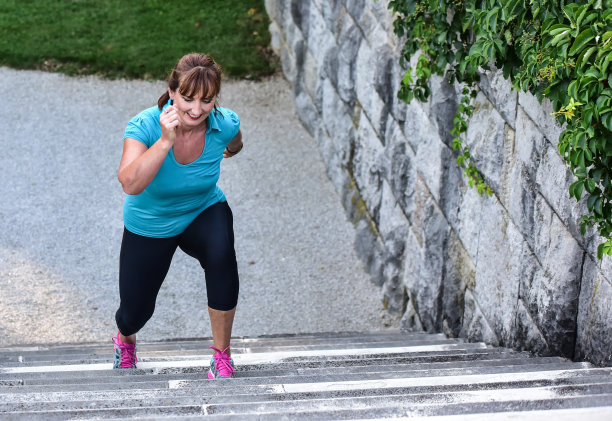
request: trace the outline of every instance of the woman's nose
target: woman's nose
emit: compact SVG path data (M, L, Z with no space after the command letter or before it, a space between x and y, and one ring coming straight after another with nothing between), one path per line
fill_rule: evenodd
M192 111L194 115L200 115L202 110L202 107L200 103L196 102L192 105Z

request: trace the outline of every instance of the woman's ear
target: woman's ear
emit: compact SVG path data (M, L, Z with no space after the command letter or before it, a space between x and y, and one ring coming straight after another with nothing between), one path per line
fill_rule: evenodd
M169 88L168 87L168 91L170 98L174 103L175 96L175 92L173 91Z

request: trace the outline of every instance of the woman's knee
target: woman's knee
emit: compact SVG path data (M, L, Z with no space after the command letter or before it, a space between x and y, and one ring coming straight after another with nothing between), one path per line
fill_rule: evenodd
M121 306L117 311L115 316L117 325L120 331L125 337L136 333L141 330L152 316L154 312L154 307L150 308L141 308L136 311L127 307Z

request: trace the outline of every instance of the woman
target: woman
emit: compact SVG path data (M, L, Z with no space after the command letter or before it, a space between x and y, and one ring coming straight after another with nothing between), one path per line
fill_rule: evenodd
M238 118L234 111L217 106L221 77L220 67L210 57L200 54L188 54L180 59L169 77L168 90L158 99L158 105L143 111L130 120L125 131L123 152L117 176L127 196L124 205L124 230L120 255L120 305L115 316L119 331L113 339L115 354L114 368L136 368L136 334L153 315L156 298L177 247L200 262L205 274L214 351L208 378L233 377L234 367L229 350L231 333L238 296L239 282L235 255L232 213L221 190L216 184L219 177L221 160L236 155L243 147Z

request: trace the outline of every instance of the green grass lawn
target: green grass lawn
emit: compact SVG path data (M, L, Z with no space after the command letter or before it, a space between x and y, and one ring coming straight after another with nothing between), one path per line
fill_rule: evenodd
M0 64L17 68L50 70L73 74L99 74L112 78L118 77L154 79L165 79L177 60L186 53L201 52L211 55L221 66L226 76L255 78L272 73L276 65L267 48L269 42L268 21L263 0L182 0L178 1L166 0L0 0Z

